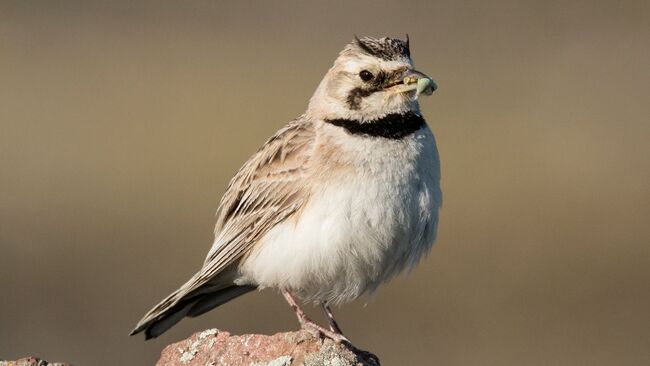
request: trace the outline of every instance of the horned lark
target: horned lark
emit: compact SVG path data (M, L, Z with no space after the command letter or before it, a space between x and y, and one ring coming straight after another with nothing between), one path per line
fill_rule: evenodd
M330 305L350 302L366 292L370 292L402 271L415 265L430 249L435 239L441 202L439 159L434 137L419 111L418 96L429 95L437 88L433 80L413 67L408 40L385 38L356 38L342 51L317 88L305 113L277 132L243 166L231 181L219 205L214 242L200 270L183 285L148 312L131 333L145 332L147 339L158 336L186 316L195 317L255 289L278 288L295 312L302 327L340 342L346 341L330 310ZM295 298L322 305L330 324L327 329L309 320Z

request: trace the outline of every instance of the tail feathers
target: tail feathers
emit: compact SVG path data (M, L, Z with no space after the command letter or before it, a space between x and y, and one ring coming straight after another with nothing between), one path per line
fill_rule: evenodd
M177 323L186 315L191 308L194 302L190 302L186 304L179 304L173 308L168 314L166 314L161 318L151 323L145 330L145 340L158 337L160 335Z
M129 335L134 335L139 333L151 326L153 322L159 320L163 317L165 313L173 313L175 307L177 311L179 301L182 299L185 293L180 292L182 288L177 290L168 296L147 313L138 323Z
M256 289L258 287L247 285L245 286L231 286L213 293L204 295L197 301L193 305L188 311L187 316L192 317L196 317L225 303L233 299Z
M241 286L233 285L228 287L210 292L199 291L186 294L177 291L173 293L155 307L140 321L136 327L129 335L134 335L144 331L146 340L157 337L162 334L186 316L195 317L204 313L235 298L254 290L256 286Z

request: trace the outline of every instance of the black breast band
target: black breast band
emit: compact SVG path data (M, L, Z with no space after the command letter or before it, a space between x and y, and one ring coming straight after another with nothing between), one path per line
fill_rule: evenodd
M409 135L422 128L426 123L422 117L412 112L408 112L404 114L389 114L379 119L362 122L357 120L341 119L326 119L325 122L333 125L345 128L348 133L355 135L363 135L373 137L381 137L391 139L400 139Z

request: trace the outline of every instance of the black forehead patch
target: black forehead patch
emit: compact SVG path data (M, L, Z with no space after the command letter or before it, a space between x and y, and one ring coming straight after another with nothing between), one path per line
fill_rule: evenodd
M356 43L362 51L368 54L388 61L397 60L410 57L409 40L408 42L408 35L405 41L398 39L384 37L379 39L370 37L355 38Z

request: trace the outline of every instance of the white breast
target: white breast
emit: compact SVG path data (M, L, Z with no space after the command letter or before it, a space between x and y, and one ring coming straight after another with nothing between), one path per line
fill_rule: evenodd
M349 169L337 173L322 171L314 187L308 204L295 220L288 220L269 231L242 265L242 282L256 283L261 287L289 288L305 300L339 303L352 301L366 291L372 291L382 282L388 280L404 269L413 266L430 248L435 238L441 197L439 185L439 160L434 138L429 129L425 128L401 140L341 136L340 154L348 158Z

